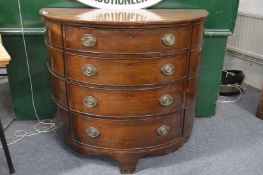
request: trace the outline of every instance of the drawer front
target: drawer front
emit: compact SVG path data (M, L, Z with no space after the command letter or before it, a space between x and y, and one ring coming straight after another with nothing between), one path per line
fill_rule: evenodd
M62 47L62 40L61 25L56 23L51 22L47 22L46 25L46 27L45 38L48 43L59 47Z
M68 63L68 67L69 75L70 79L93 84L118 85L135 85L150 84L154 84L176 80L185 77L187 73L187 62L188 54L184 53L176 56L164 58L148 59L135 59L127 60L105 59L98 59L94 58L77 56L73 55L67 55Z
M186 104L187 106L195 103L196 99L197 92L198 78L199 78L198 75L196 75L188 79L187 97L187 102Z
M97 29L85 28L71 27L67 26L65 30L65 38L66 48L81 51L92 52L121 53L135 53L156 52L174 50L187 48L190 45L191 31L189 26L176 28L168 28L146 29Z
M66 106L67 106L67 99L66 90L66 86L64 81L52 75L51 76L51 83L52 95L55 101L61 105Z
M188 105L186 109L185 108L184 119L183 134L185 136L190 136L191 132L192 134L193 125L195 118L195 103L191 103L193 104Z
M64 76L64 62L63 55L62 51L60 51L56 49L49 47L48 48L48 63L49 69L53 71L55 73L61 76Z
M200 73L197 71L199 71L200 63L201 51L193 51L191 54L189 68L189 76L194 75L192 74L196 74Z
M194 24L193 26L193 30L192 43L192 47L198 47L196 46L201 45L203 37L203 23L198 23L200 24Z
M170 115L144 120L114 120L94 119L87 117L73 114L72 119L72 123L74 136L75 140L85 144L98 147L120 149L126 149L139 148L160 145L158 144L163 144L178 138L181 136L181 130L182 112L178 112Z
M181 81L180 83L175 84L160 88L152 89L136 89L132 90L106 89L98 89L78 86L76 85L70 85L70 104L71 110L95 115L110 116L124 117L129 116L137 116L165 113L175 110L183 106L184 102L185 90L185 82Z
M60 137L67 138L67 139L71 137L71 132L70 128L71 124L69 115L68 111L64 109L57 105L54 106L55 112L55 120L56 128L56 132Z

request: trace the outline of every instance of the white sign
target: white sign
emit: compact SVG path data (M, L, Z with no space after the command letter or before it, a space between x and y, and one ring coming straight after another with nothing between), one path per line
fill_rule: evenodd
M77 0L80 2L93 7L104 9L140 9L152 6L162 1L163 0Z
M104 21L112 22L116 21L121 22L143 22L150 21L159 20L162 18L156 14L146 10L142 9L137 10L133 10L125 9L126 10L116 9L111 10L107 9L95 9L97 10L93 10L90 12L83 13L77 17L85 20L86 19L96 19L96 21L101 21L106 22Z

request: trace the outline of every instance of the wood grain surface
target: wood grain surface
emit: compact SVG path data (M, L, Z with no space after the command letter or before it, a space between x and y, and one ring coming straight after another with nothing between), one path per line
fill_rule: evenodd
M138 58L128 59L110 59L112 58L104 59L94 58L86 56L78 56L74 55L66 54L68 69L69 78L73 80L79 81L85 83L95 84L118 85L134 85L153 84L157 84L176 80L181 79L187 76L188 56L190 55L187 53L182 53L184 54L175 55L171 57L165 57L142 59ZM92 76L87 76L83 73L82 69L85 64L90 64L95 67L97 71L96 75ZM175 69L174 73L171 75L164 75L161 70L165 64L170 64L174 65ZM194 62L196 59L198 62L198 58L193 58ZM193 62L193 68L195 63Z
M4 66L8 64L9 64L9 63L11 59L10 55L8 54L6 50L2 44L1 42L0 44L0 66Z
M130 26L135 25L142 26L154 24L159 24L163 25L164 24L168 25L173 24L182 24L191 22L191 23L202 20L209 14L206 10L198 9L147 9L146 11L142 10L132 10L133 14L137 14L141 15L145 12L147 13L145 18L132 18L133 16L131 15L124 19L116 17L117 18L112 18L105 20L98 20L98 17L109 13L113 15L119 16L128 11L126 10L110 10L110 12L105 10L98 11L99 13L95 13L97 9L91 9L83 8L79 9L75 8L45 8L40 10L40 14L46 19L53 21L59 21L65 23L85 24L110 25L117 25L115 24L124 25L128 25Z

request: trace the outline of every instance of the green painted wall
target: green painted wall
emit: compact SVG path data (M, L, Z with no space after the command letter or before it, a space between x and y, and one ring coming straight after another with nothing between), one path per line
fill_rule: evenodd
M164 0L153 8L198 8L207 9L210 13L205 25L206 30L205 32L206 36L204 41L201 65L200 78L196 111L198 116L211 116L215 114L215 105L217 98L222 67L224 59L224 52L228 34L234 29L238 5L239 0ZM21 4L21 9L26 43L29 61L30 70L33 86L35 103L38 115L42 118L48 118L53 117L53 110L51 100L49 95L50 91L49 77L46 65L46 49L43 40L43 21L38 13L40 8L53 7L87 7L82 4L74 0L43 0L39 1L33 0L20 0ZM19 15L17 0L0 0L0 32L3 36L3 42L12 58L11 64L8 66L8 70L11 93L14 106L14 110L18 119L35 119L35 113L32 106L32 102L30 88L27 65L23 43L21 32L21 25Z
M28 74L27 63L24 48L22 37L21 35L4 35L2 39L3 39L4 44L10 55L12 59L11 63L8 66L8 72L11 92L14 109L17 119L35 119L35 112L33 109L32 98ZM47 67L46 65L47 59L46 49L44 44L43 35L27 35L25 39L27 46L30 70L33 88L35 104L38 115L42 118L48 118L53 117L53 106L51 102L50 95L50 85Z

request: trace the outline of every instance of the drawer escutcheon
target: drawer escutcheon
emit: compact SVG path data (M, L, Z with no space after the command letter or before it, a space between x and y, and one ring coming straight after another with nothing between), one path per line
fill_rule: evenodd
M83 45L87 47L94 47L96 45L97 41L95 37L90 34L86 34L82 36L80 40Z
M90 64L86 64L82 66L82 73L86 76L93 76L97 74L97 68L94 66Z
M157 130L157 134L161 136L167 135L169 133L170 127L166 125L164 125L160 126Z
M100 132L97 128L93 127L88 127L90 128L86 129L86 134L90 137L94 138L99 137L100 133Z
M95 98L91 96L87 96L83 99L83 103L86 107L93 108L91 107L96 107L98 103L98 100Z
M166 34L162 37L162 41L164 45L169 46L171 46L175 44L176 40L176 38L173 34L169 33L167 34Z
M174 74L175 70L175 66L172 64L166 64L162 66L161 69L161 73L166 76L168 76Z
M168 106L172 104L173 102L173 97L170 95L167 94L162 96L159 98L159 101L162 106Z

